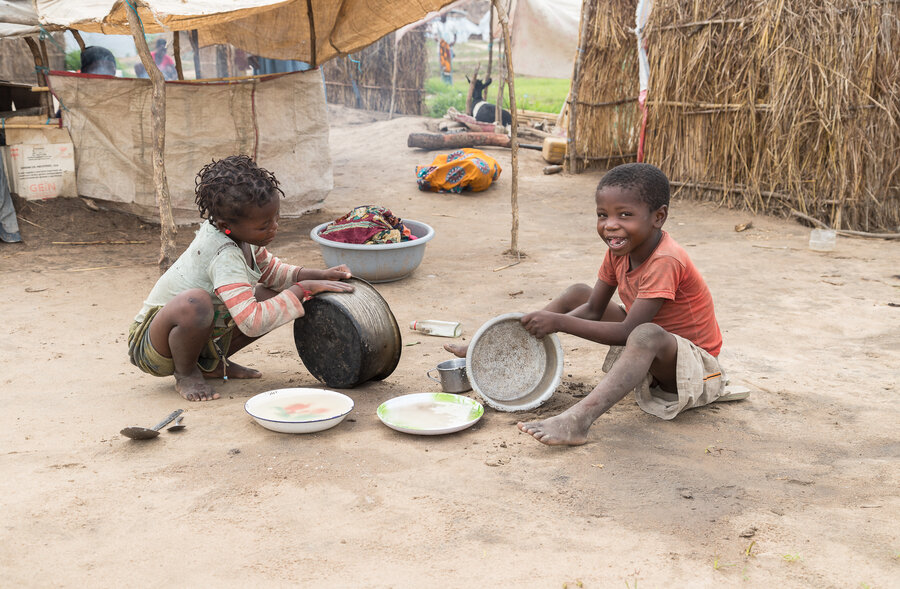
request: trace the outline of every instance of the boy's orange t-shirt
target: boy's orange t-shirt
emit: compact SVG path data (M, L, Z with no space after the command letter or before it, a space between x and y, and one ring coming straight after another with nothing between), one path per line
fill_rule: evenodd
M666 299L652 321L669 332L686 338L715 357L719 354L722 343L722 336L715 316L712 296L705 282L685 251L667 232L662 231L662 238L650 257L636 269L629 272L629 256L613 256L608 249L598 274L599 279L616 288L627 313L637 298L661 298Z

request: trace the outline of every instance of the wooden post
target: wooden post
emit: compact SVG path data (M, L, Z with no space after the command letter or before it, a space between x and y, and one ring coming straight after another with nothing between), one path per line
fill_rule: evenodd
M492 0L492 4L496 7L499 21L502 29L505 49L507 77L509 86L511 121L511 132L510 136L511 152L511 202L512 216L511 239L509 253L520 258L518 242L519 216L517 192L518 178L518 143L517 130L518 120L514 84L514 73L510 51L511 45L508 22L508 15L498 0ZM502 113L502 103L498 99L497 112Z
M227 48L223 45L215 45L216 57L216 73L217 77L228 77L231 75L228 70Z
M398 62L399 40L397 37L397 32L394 33L393 56L393 61L391 85L391 94L389 112L389 121L393 117L395 105L395 99L397 79L398 69Z
M69 29L74 38L79 46L81 51L85 51L86 45L78 30L74 29Z
M127 9L126 13L138 53L152 84L151 120L151 133L153 168L153 173L157 204L159 209L161 229L161 242L160 257L158 263L161 273L165 272L175 260L176 230L167 182L164 159L166 111L165 106L165 80L149 50L136 9ZM136 2L137 7L141 4Z
M32 53L36 69L37 86L47 87L49 85L45 69L50 64L46 64L43 58L39 47L36 41L30 37L23 37ZM48 117L53 116L54 112L52 106L52 98L49 91L42 93L42 100L44 104L45 113Z
M480 62L477 64L471 79L470 80L468 92L466 102L466 114L472 116L474 107L473 94L474 86L478 78L480 67Z
M503 68L499 61L504 49L502 39L501 43L498 47L498 73L497 98L495 104L495 125L502 126L502 115L503 93L503 89L505 81Z
M581 63L587 40L588 25L592 21L596 2L585 2L582 7L581 22L578 45L568 99L568 117L567 150L566 168L569 173L577 173L576 139L577 121L577 102L581 78Z
M493 3L490 5L489 28L489 36L488 45L489 59L487 69L486 78L490 78L492 70L493 44L493 16L494 8Z
M312 4L312 0L307 0L307 12L309 28L310 46L310 65L313 69L317 67L317 44L313 9Z
M198 32L196 29L189 32L189 38L192 49L195 72L195 79L201 79L200 49L198 39Z
M173 50L178 80L184 80L183 66L181 57L180 38L180 31L174 31L173 38Z

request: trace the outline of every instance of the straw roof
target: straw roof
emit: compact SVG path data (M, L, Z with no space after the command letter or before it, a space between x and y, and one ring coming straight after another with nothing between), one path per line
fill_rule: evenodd
M683 0L656 0L646 34L650 68L645 161L661 166L673 182L691 196L758 211L788 212L793 210L837 228L874 232L895 231L900 224L900 163L900 4L887 0L847 0L825 3L807 1L700 3ZM633 98L637 91L622 91L638 75L631 56L624 56L584 74L582 89L591 88L595 96ZM633 26L633 15L626 15L622 2L602 2L624 19L612 26L602 5L592 26L598 46L614 46L622 36L623 27ZM583 142L579 137L580 153L593 154L618 147L596 132ZM632 130L640 126L636 111L630 120Z

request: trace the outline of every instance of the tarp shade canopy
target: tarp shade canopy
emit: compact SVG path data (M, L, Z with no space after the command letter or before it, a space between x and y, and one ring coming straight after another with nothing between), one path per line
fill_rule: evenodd
M166 109L167 113L165 162L175 223L196 223L197 213L194 201L194 180L199 169L212 160L233 154L248 154L278 178L284 193L281 215L294 218L319 206L333 186L324 90L318 70L274 75L237 83L166 82ZM51 90L67 108L65 120L75 148L78 195L121 204L119 208L151 219L159 214L153 177L150 112L152 87L150 80L53 72L48 76Z
M331 58L357 51L395 30L449 4L452 0L293 0L285 1L257 0L144 0L137 9L146 33L198 29L200 45L227 43L262 57L300 60L319 64ZM109 34L131 34L127 18L128 3L118 0L0 0L0 37L33 34L45 30L71 29ZM311 11L316 40L315 59L311 50L309 15Z

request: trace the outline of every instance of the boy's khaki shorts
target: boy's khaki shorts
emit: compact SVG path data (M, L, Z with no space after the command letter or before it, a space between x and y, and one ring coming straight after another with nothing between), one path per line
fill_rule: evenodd
M165 357L154 348L150 340L149 328L153 318L162 307L153 307L147 314L142 322L133 322L129 330L128 343L130 362L146 373L156 376L169 376L174 374L174 362L172 358ZM231 330L219 337L210 339L198 358L197 364L201 371L210 372L218 366L221 355L219 350L227 351L230 345L231 337Z
M711 403L724 394L726 378L716 358L690 341L672 333L678 342L676 373L678 395L667 392L658 387L651 387L652 376L648 373L640 385L634 389L635 398L640 408L646 412L666 420L670 420L683 411ZM603 371L608 373L610 369L619 358L624 348L623 346L611 346L604 362Z

